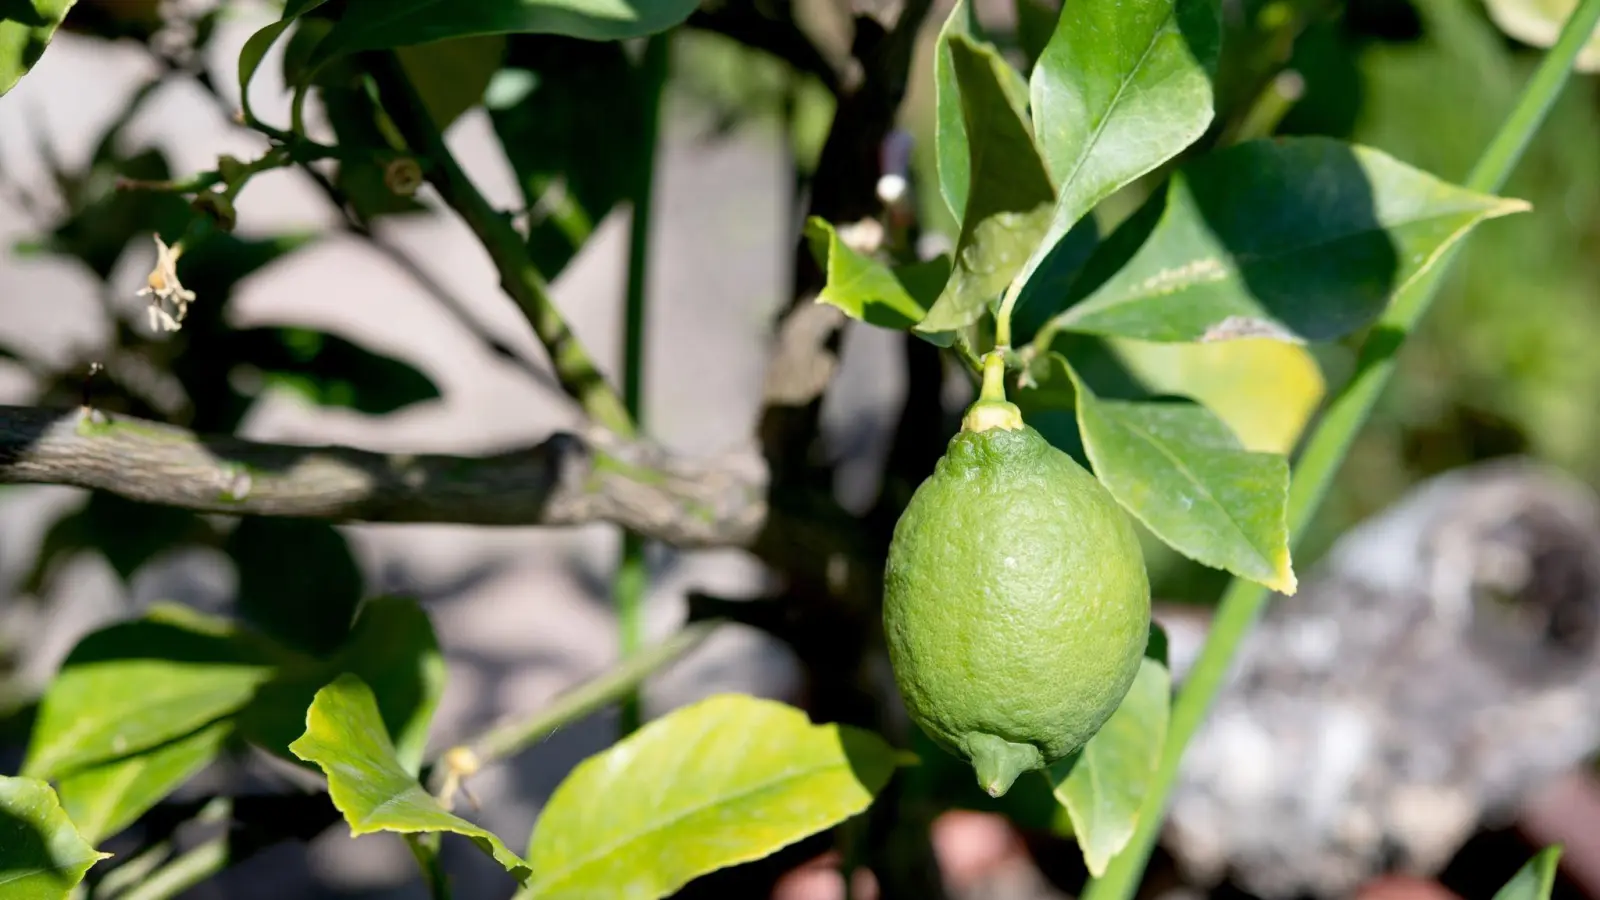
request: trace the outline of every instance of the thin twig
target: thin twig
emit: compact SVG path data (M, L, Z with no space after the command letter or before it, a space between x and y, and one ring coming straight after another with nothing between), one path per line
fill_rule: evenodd
M604 674L578 685L529 717L506 721L447 751L433 764L430 787L447 803L462 779L493 763L516 755L558 730L620 700L635 690L649 677L682 657L698 646L723 623L718 620L707 620L691 624L655 646L641 650Z
M558 379L596 423L626 437L637 431L618 393L611 387L556 306L544 278L529 258L525 243L508 218L489 203L460 166L393 53L365 54L386 110L413 151L432 161L426 175L442 199L461 216L488 252L501 277L502 288L516 302L549 354Z

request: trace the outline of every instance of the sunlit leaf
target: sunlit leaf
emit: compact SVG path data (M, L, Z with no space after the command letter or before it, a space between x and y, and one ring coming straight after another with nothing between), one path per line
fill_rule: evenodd
M1495 894L1493 900L1550 900L1562 850L1561 846L1551 846L1543 849L1521 868L1516 875Z
M1166 191L1159 219L1127 264L1058 315L1042 333L1058 328L1154 341L1208 341L1263 336L1287 340L1330 340L1373 322L1395 293L1430 267L1448 247L1484 220L1527 210L1527 203L1480 194L1451 185L1376 151L1324 137L1248 141L1185 166Z
M949 273L949 260L945 257L901 267L892 268L853 249L842 239L832 225L813 216L807 223L806 235L813 255L826 274L826 283L816 301L837 307L851 317L877 326L896 329L909 329L924 317L927 307L939 293Z
M969 159L968 195L948 283L916 330L931 333L957 330L979 320L988 304L1010 285L1047 225L1055 194L1032 140L1019 98L1006 89L1016 73L995 51L957 34L946 39L961 99Z
M570 900L600 896L644 900L665 897L694 878L720 868L760 858L864 810L887 781L899 760L892 748L874 734L843 725L813 725L801 711L777 702L743 695L719 694L672 712L580 764L556 790L545 807L530 842L528 861L534 875L524 896L530 900Z
M1050 767L1049 774L1057 800L1064 806L1090 873L1098 878L1111 858L1127 845L1137 825L1142 802L1153 781L1167 729L1170 710L1170 677L1164 663L1146 656L1131 687L1114 714L1076 756Z
M95 845L121 831L207 766L219 753L232 730L231 722L219 721L188 735L122 759L78 771L60 779L59 788L61 803L86 840Z
M1030 86L1037 143L1060 192L1045 235L1023 269L1029 278L1060 239L1102 199L1181 152L1202 135L1214 117L1211 78L1220 47L1220 26L1216 0L1073 0L1064 4L1056 28L1032 72Z
M507 868L519 881L528 878L528 866L495 835L445 810L398 758L393 739L384 722L371 689L357 677L346 673L318 691L307 714L305 733L289 746L295 755L322 768L328 779L329 793L350 826L352 837L386 831L401 833L449 832L465 836Z
M192 734L246 706L258 687L273 675L274 667L262 648L242 638L227 623L178 606L158 606L142 619L115 624L89 635L72 650L43 697L23 768L23 775L55 779L85 768L136 754Z
M1115 498L1158 537L1188 557L1291 595L1297 588L1288 546L1287 514L1288 462L1281 455L1246 451L1223 423L1203 407L1183 402L1129 402L1100 399L1076 379L1078 422L1087 454L1096 474Z
M293 759L287 747L304 730L306 712L317 691L340 673L350 673L362 679L376 695L380 715L392 737L399 761L413 774L420 769L429 724L444 688L446 672L443 658L428 615L413 599L385 596L367 601L346 641L335 654L324 659L300 660L281 669L275 680L263 686L249 706L239 715L239 728L252 742L274 753Z
M4 95L37 63L75 0L11 0L0 7L0 95Z
M68 896L97 861L111 855L98 852L77 832L48 783L35 778L0 776L0 889L7 900L62 900Z

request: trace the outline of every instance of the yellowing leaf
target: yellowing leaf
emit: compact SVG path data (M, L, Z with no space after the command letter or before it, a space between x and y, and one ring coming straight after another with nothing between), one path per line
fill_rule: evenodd
M530 900L575 900L604 897L614 900L652 900L669 895L694 878L723 867L760 858L864 810L887 781L897 762L896 754L879 736L844 725L813 725L801 711L775 701L723 693L674 711L578 766L550 797L529 844L528 861L535 876L524 896Z
M1121 339L1108 341L1122 362L1153 393L1187 396L1203 404L1225 422L1248 450L1288 454L1326 391L1323 376L1312 355L1301 345L1265 338L1248 338L1199 344L1158 343Z

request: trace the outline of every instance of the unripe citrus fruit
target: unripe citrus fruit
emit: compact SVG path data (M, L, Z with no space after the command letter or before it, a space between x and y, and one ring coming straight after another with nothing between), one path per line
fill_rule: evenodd
M1149 586L1138 539L1127 516L1095 477L1023 422L1015 405L990 399L976 402L931 476L918 487L896 527L887 559L884 618L888 647L897 682L911 718L941 746L973 764L981 786L994 797L1005 793L1020 773L1048 765L1079 750L1111 716L1132 684L1147 642L1150 618Z

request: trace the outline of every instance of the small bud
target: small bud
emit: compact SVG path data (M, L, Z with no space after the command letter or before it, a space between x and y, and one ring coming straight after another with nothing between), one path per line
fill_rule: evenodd
M422 184L422 171L415 159L408 157L401 157L390 161L384 168L384 181L387 188L398 196L411 197Z
M225 196L215 191L207 190L197 194L191 205L195 210L209 216L223 231L233 232L237 219L236 211L231 201Z

